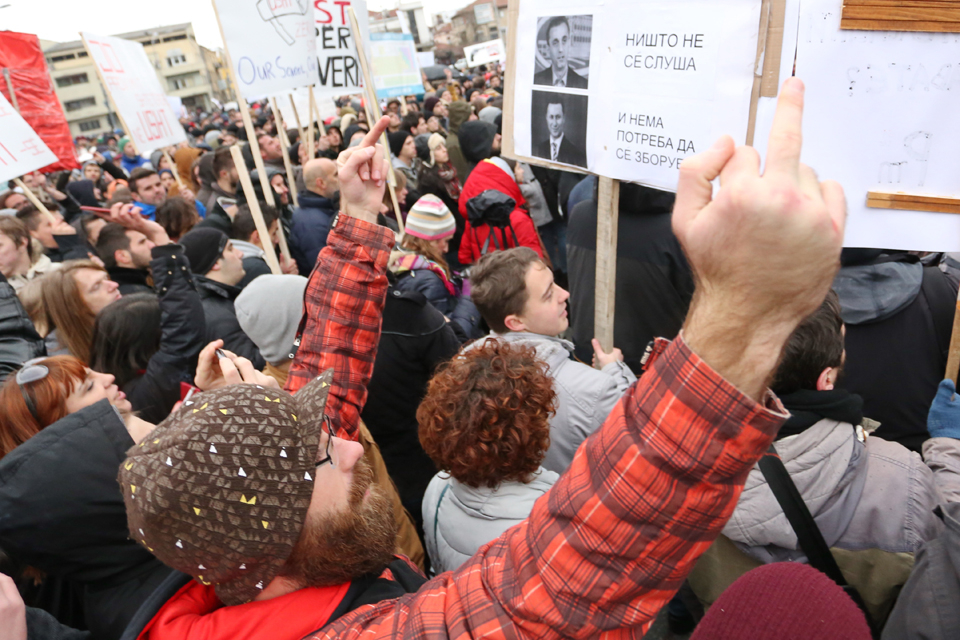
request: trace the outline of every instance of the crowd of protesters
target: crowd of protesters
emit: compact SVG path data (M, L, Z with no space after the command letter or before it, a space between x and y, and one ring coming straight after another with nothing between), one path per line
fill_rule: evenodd
M143 156L124 132L76 140L78 171L29 174L0 194L0 475L0 633L12 639L333 638L642 637L660 616L672 637L714 640L739 638L960 639L960 402L945 372L960 271L953 256L881 249L841 250L846 209L842 189L799 163L803 86L794 79L784 84L763 175L755 152L726 138L682 166L676 195L624 182L620 190L613 348L595 338L598 187L596 178L502 158L503 71L492 68L436 82L423 95L387 100L376 123L359 95L336 99L337 114L306 136L263 105L252 105L256 152L236 111L198 112L181 119L189 142ZM259 171L273 193L268 206ZM281 273L267 266L272 248Z

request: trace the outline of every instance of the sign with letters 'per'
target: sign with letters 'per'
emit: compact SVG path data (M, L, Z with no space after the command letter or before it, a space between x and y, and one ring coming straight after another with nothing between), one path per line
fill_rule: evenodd
M57 162L58 158L46 145L39 136L19 114L0 91L0 184L10 180Z
M515 30L511 30L515 60L507 60L514 70L513 141L515 155L586 170L606 177L643 183L661 189L676 190L681 160L711 146L721 134L731 134L740 145L746 140L757 53L761 0L612 0L598 5L569 0L521 0Z
M314 6L312 0L213 0L220 21L225 45L228 51L241 97L251 100L259 99L266 95L277 94L303 86L315 85L318 81L317 39L315 25Z
M316 90L317 97L329 96L334 97L362 92L363 75L356 49L356 42L353 36L347 9L352 6L356 14L362 40L366 41L368 33L368 15L365 0L313 0L319 80Z
M84 32L81 36L90 57L94 62L124 124L139 153L144 154L161 147L173 145L186 140L186 135L171 105L141 44L115 37L100 36Z

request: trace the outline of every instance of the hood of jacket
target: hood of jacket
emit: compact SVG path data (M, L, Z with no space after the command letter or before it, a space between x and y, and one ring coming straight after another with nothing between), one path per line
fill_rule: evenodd
M833 286L839 297L842 317L845 323L855 325L882 320L891 317L913 302L920 291L923 278L923 266L918 262L884 262L877 264L866 264L842 267L834 281Z
M552 372L569 359L574 350L573 343L558 337L547 336L528 332L511 332L503 334L492 332L487 336L515 344L534 348L538 358L547 364ZM484 340L480 339L474 342L465 349L469 349L477 346Z
M848 423L824 419L798 435L785 438L776 443L776 449L829 546L834 546L847 529L854 516L865 486L868 454L864 445L857 437L854 426ZM764 563L801 560L805 557L798 547L797 537L759 468L755 466L751 471L733 515L723 530L723 534L732 540L747 554Z
M462 153L467 162L478 163L495 154L492 147L496 133L496 126L488 122L477 120L463 123L458 132L458 137Z
M244 259L252 257L260 258L264 258L265 254L263 249L249 242L233 239L232 241L233 247L240 250Z
M526 201L513 175L504 169L505 163L498 158L492 159L480 162L470 174L463 188L458 203L458 207L461 215L466 221L467 217L467 202L474 197L489 189L499 191L507 195L515 200L517 209L526 205Z
M449 133L457 135L462 124L468 121L471 113L471 108L468 102L461 101L455 101L449 105L448 109Z
M290 362L296 350L294 343L303 312L303 299L308 279L300 275L275 274L264 274L249 283L235 299L236 316L242 330L257 346L266 361L275 365Z

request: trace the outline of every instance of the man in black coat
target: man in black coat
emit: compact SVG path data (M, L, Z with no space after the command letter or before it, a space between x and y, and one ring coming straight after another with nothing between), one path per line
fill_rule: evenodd
M292 256L297 263L299 273L305 276L310 274L321 250L325 247L332 222L339 210L339 186L336 163L326 157L308 161L304 167L303 175L306 189L298 195L299 207L294 211L290 239L290 249Z
M548 56L551 61L551 66L534 75L534 85L544 85L582 89L588 89L588 80L574 71L569 67L568 60L571 43L571 31L568 19L563 16L552 17L547 26L547 34Z
M192 230L181 238L180 243L185 249L185 255L189 260L203 307L206 324L205 343L220 339L224 340L224 348L251 361L258 370L263 369L266 363L255 343L243 332L237 319L234 301L241 290L236 286L243 278L245 274L242 262L242 253L234 248L228 237L217 229L204 228Z
M100 232L97 242L97 252L108 272L110 279L118 283L120 294L125 295L148 292L154 293L150 276L151 251L155 245L141 232L126 228L116 223L108 223Z
M584 151L572 143L565 134L565 108L564 103L558 100L554 102L548 102L546 116L549 137L539 142L534 150L534 156L553 161L582 167L586 167L586 157Z

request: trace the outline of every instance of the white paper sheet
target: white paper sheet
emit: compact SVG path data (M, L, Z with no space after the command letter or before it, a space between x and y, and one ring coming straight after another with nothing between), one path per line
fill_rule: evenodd
M37 134L19 114L0 92L0 182L5 182L57 162L58 159Z
M314 18L317 31L316 48L318 63L319 81L316 88L317 98L332 97L361 93L363 85L363 77L347 10L351 5L354 9L361 32L361 39L366 42L368 35L368 16L366 0L314 0Z

